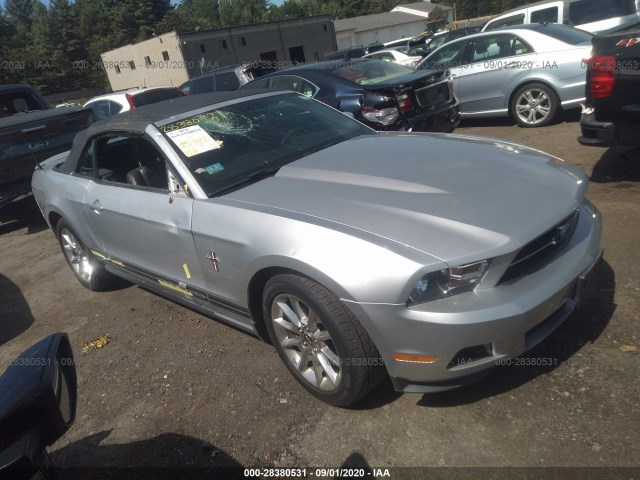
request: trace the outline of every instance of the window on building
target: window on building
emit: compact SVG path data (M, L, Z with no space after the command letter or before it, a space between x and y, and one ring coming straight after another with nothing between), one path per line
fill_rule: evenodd
M314 52L313 56L315 61L319 61L320 59L319 54L318 52Z
M135 70L136 68L135 62L132 60L129 61L129 66L131 70Z
M145 66L148 67L151 65L151 61L149 56L145 56L144 58L145 62Z
M328 30L326 23L325 25L324 23L323 28L324 32L327 32Z
M277 53L276 51L269 51L267 52L261 52L260 55L260 60L265 61L276 61L278 60Z
M294 47L290 47L289 50L289 55L291 62L295 64L298 63L305 63L306 61L304 50L303 46L296 46Z
M221 40L219 43L220 48L225 49L226 51L227 47L227 43L226 40Z
M199 46L200 50L201 53L205 53L206 51L205 46L204 44L200 44Z
M115 65L115 68L116 74L120 74L121 72L121 71L118 65Z
M246 46L246 40L244 36L238 39L238 44L244 46Z
M169 56L168 52L167 51L163 51L162 54L163 60L168 61L170 57Z

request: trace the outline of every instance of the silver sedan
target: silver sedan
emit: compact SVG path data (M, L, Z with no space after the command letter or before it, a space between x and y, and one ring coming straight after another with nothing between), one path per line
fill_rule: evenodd
M592 34L567 26L555 24L534 24L517 26L472 35L446 44L433 52L418 65L417 69L435 69L450 68L454 78L454 92L460 103L460 113L462 117L489 117L512 116L522 127L538 127L550 124L561 110L576 108L585 100L586 64L583 60L590 57Z
M58 239L67 262L82 286L99 291L116 275L244 330L270 339L289 371L310 392L327 403L343 406L360 400L388 373L398 391L423 392L452 388L473 380L500 361L521 354L543 340L571 314L587 293L600 258L601 218L585 196L588 181L582 170L538 151L504 141L456 135L378 133L322 103L292 92L256 93L249 91L190 96L150 105L98 122L77 135L72 150L47 160L34 173L32 187L40 209Z

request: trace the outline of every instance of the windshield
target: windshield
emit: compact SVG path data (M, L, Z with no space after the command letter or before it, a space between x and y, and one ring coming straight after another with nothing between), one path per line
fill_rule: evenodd
M384 82L394 78L412 73L414 70L395 63L371 59L359 62L348 63L333 72L340 77L361 85L372 85Z
M275 173L278 168L312 153L357 136L376 133L370 129L334 109L302 95L288 94L248 99L228 105L200 112L177 121L159 125L160 129L173 145L190 171L208 196L214 196L235 186L241 186L264 177L263 173Z

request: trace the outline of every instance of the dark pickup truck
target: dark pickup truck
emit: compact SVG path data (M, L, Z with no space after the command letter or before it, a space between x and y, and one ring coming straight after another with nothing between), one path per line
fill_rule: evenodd
M587 101L580 122L582 134L577 140L584 145L604 146L625 145L631 146L640 145L640 28L629 31L594 36L593 41L593 51L587 67L586 96Z
M27 85L0 85L0 207L29 192L31 179L36 163L63 151L69 150L75 134L93 122L91 111L73 107L52 109L46 100L34 89Z

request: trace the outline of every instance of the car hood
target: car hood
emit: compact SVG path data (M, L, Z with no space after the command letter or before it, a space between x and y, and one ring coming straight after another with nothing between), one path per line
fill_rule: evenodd
M583 171L556 158L530 148L500 140L457 135L409 134L376 134L346 141L284 166L276 175L225 196L229 199L279 209L281 215L296 213L335 223L337 228L350 228L368 232L429 254L447 262L459 263L497 256L515 250L558 223L575 208L584 195L588 181Z

